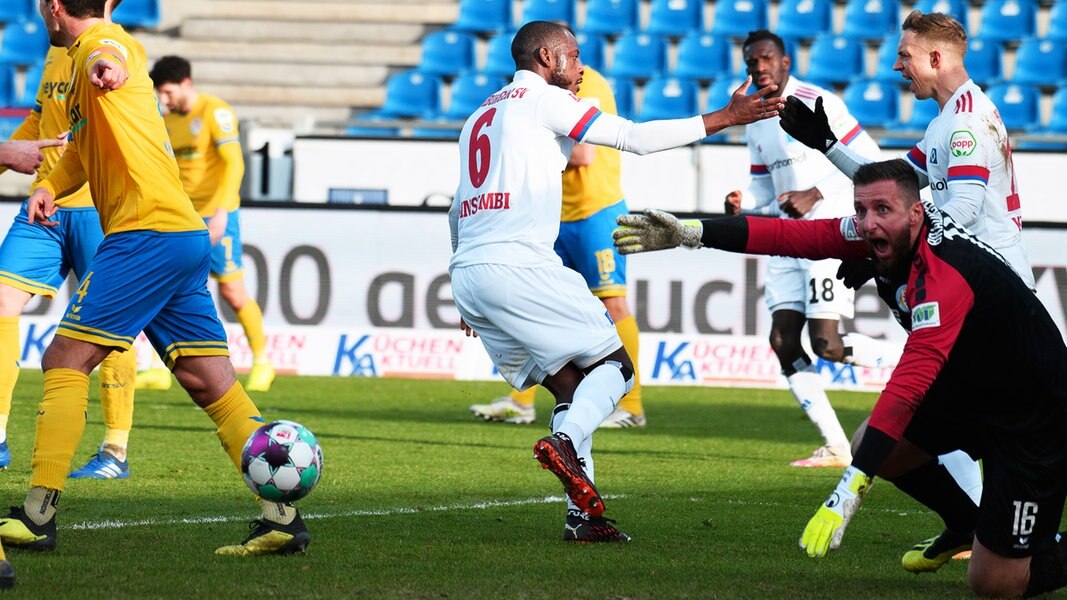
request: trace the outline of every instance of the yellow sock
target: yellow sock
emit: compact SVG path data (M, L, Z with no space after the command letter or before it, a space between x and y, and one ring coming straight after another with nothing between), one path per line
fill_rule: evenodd
M19 336L19 316L12 317L0 317L0 414L4 417L3 434L0 441L6 440L6 419L10 413L13 393L19 374L20 341Z
M253 361L257 362L265 359L266 339L263 324L263 316L260 307L254 299L249 298L236 315L244 330L251 351L253 355Z
M89 376L76 370L63 368L55 368L44 372L44 393L38 408L34 449L31 463L32 471L30 485L60 491L64 489L75 452L84 432L88 399Z
M204 410L217 426L216 432L225 450L238 470L240 470L242 449L252 432L263 425L263 420L258 410L239 382L235 382L232 387L220 398L208 406Z
M132 426L134 393L137 366L135 353L132 349L125 352L113 352L105 358L100 367L101 393L100 399L106 429L104 442L125 449Z
M0 545L0 561L6 561L6 555L3 549L2 545Z
M623 343L624 347L634 366L634 385L632 390L620 400L619 406L634 415L640 415L644 413L638 363L639 359L639 332L635 317L631 315L616 322L616 329Z
M537 390L537 386L533 386L524 391L512 389L510 396L517 404L528 407L534 405Z

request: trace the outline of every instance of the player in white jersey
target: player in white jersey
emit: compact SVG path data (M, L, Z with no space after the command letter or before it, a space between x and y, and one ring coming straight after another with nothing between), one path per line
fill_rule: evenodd
M839 330L840 319L854 316L854 291L836 279L840 260L813 261L791 257L769 256L765 281L765 302L772 316L770 343L777 356L793 396L822 435L825 443L810 456L790 463L797 467L847 467L852 461L850 441L839 422L818 374L800 340L806 324L813 353L827 360L876 367L894 367L903 348L856 334L842 336ZM736 190L726 196L725 212L732 215L742 213L805 219L841 217L853 214L852 182L821 154L787 135L773 118L747 125L745 133L751 160L749 188L743 192ZM778 97L795 96L810 104L822 97L832 128L846 145L873 161L878 158L879 147L834 94L816 86L805 83L791 76L791 62L782 39L768 30L752 31L741 46L747 70L758 86L778 85Z
M904 20L894 69L902 74L916 100L936 99L941 112L929 125L922 141L906 156L919 175L920 185L930 185L935 205L1000 253L1032 290L1036 283L1021 240L1021 212L1008 138L995 106L971 80L963 63L968 41L963 25L945 14L912 11ZM798 99L789 98L780 120L782 128L808 146L820 150L850 178L861 165L870 162L838 143L820 103L813 111ZM946 509L937 507L937 499L950 496L937 487L958 484L977 503L982 494L981 471L976 462L958 452L939 457L954 481L943 478L920 482L893 482L901 489L944 517ZM918 544L901 559L905 569L915 572L935 571L962 548L969 548L974 533L947 529L941 535ZM869 260L850 265L853 284L860 284L874 274Z
M453 295L465 332L478 335L494 363L511 386L522 390L540 382L558 401L550 423L553 434L539 440L534 448L537 459L563 482L570 502L563 539L574 541L628 541L603 515L604 505L593 483L591 435L633 385L633 366L602 303L591 294L581 274L565 267L553 248L559 230L562 196L562 173L576 141L644 154L693 143L724 128L778 115L781 100L764 98L778 88L772 85L746 97L750 79L735 92L726 108L702 116L637 124L604 112L575 96L583 71L576 40L569 30L558 24L535 20L520 28L511 45L517 71L512 82L486 100L466 121L460 136L460 181L449 215L453 252L449 268Z
M930 186L935 204L1003 256L1031 289L1035 287L1033 273L1022 242L1021 230L1022 224L1021 206L1007 133L996 107L970 78L964 65L967 37L962 25L944 14L912 11L903 23L895 70L901 72L916 100L936 99L941 111L928 126L923 138L906 156L919 174L921 184ZM797 115L787 114L782 118L783 127L798 139L824 152L831 161L850 177L860 165L870 161L851 152L825 133L820 118L813 118L798 105Z

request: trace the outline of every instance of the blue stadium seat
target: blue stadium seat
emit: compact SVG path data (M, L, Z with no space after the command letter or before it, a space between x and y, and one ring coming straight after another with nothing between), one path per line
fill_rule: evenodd
M932 99L920 100L912 100L909 119L887 124L888 134L880 138L878 143L884 148L911 148L921 139L930 121L934 119L939 113L940 109L936 101Z
M906 128L917 131L925 131L930 122L940 114L940 108L933 98L924 100L912 100L911 112L908 120L900 125L902 128Z
M1012 84L995 85L986 91L987 95L997 107L1006 128L1010 130L1024 130L1034 128L1039 122L1040 116L1038 104L1040 95L1037 89L1031 86Z
M371 111L356 117L355 123L346 129L346 134L350 136L359 137L395 137L399 135L399 130L395 128L385 127L376 127L371 124L392 120L392 118L384 116L378 111Z
M503 31L511 28L511 0L459 0L459 16L453 25L453 29L482 33L494 33Z
M615 53L613 63L610 70L610 74L615 77L628 77L634 79L647 79L658 76L664 71L666 66L667 46L666 42L658 36L642 33L632 33L621 36L616 42L614 49Z
M451 100L448 108L440 113L444 119L463 121L480 106L491 95L499 90L507 84L507 79L500 77L479 72L463 73L453 81L451 89Z
M982 7L978 34L986 39L1004 42L1017 40L1036 34L1037 12L1037 5L1036 0L987 0Z
M588 65L597 70L603 70L604 60L604 52L605 42L603 37L597 34L591 34L584 32L576 32L576 39L578 43L581 61L584 65Z
M887 127L898 119L898 113L897 104L899 93L895 86L875 80L855 80L845 88L843 99L850 112L864 128L883 128Z
M863 53L864 49L862 43L854 38L829 34L823 34L816 38L810 49L808 69L804 77L814 83L824 82L835 83L844 83L856 76L864 73Z
M767 3L762 0L720 0L715 2L714 15L714 20L712 24L711 33L719 35L728 35L734 37L745 37L750 31L767 28Z
M575 23L575 0L525 0L521 20L522 24L532 21L555 21L570 24Z
M437 110L438 104L440 81L435 75L422 72L416 69L406 71L395 74L388 78L386 85L386 96L384 104L378 112L383 118L431 118Z
M1031 132L1038 135L1052 135L1063 136L1067 135L1067 86L1061 86L1053 96L1051 117L1048 123L1042 126L1037 126ZM1039 150L1063 152L1067 150L1067 142L1036 140L1021 140L1012 147L1024 150Z
M0 140L8 140L11 136L24 121L24 117L10 116L0 116Z
M1038 38L1025 38L1016 51L1015 68L1011 83L1036 85L1042 87L1056 87L1067 75L1067 61L1065 55L1067 51L1067 45L1064 41Z
M0 62L4 62L22 65L32 65L44 57L50 46L47 33L42 22L38 19L9 24L3 29L3 38L0 44Z
M1001 79L1002 71L1002 48L1000 43L992 40L988 40L981 37L971 37L968 41L968 49L964 58L967 71L973 80L980 85L986 86L997 82Z
M693 81L672 77L664 77L651 80L645 85L641 110L635 119L640 122L662 119L670 119L690 117L698 114L698 99L699 91L697 85Z
M952 16L966 28L968 28L967 22L969 5L968 0L920 0L915 4L914 8L924 13L942 13Z
M12 106L13 95L15 86L14 83L15 68L10 65L0 63L0 107L8 107ZM5 137L0 140L8 139Z
M703 0L651 0L650 18L647 29L648 33L674 37L681 37L692 31L701 31L703 21Z
M605 77L613 93L615 99L617 112L618 116L630 119L633 114L634 85L632 81L626 78Z
M899 43L899 35L895 33L891 33L884 36L877 52L876 69L873 78L877 80L889 83L903 83L902 76L893 69L896 62Z
M158 26L160 19L160 11L159 0L123 0L120 6L113 13L113 20L125 27L133 27L150 28Z
M21 86L17 83L17 79L13 76L12 82L16 84L12 86L11 106L19 108L32 108L35 106L37 93L40 87L43 73L43 64L38 63L28 68L22 76Z
M780 36L806 39L810 39L821 33L832 31L832 12L833 6L831 0L783 0L779 5L778 22L774 32Z
M693 32L682 39L679 43L677 49L677 62L671 74L677 77L686 78L701 81L709 81L731 73L731 44L727 38L715 36L709 33Z
M1050 39L1063 40L1067 40L1067 0L1055 0L1049 12L1049 28L1046 37Z
M582 30L586 32L604 35L617 36L637 29L638 19L638 0L589 0L586 5L586 13Z
M423 124L434 124L443 126L441 127L416 127L411 130L411 137L418 139L453 140L457 140L459 136L461 129L455 127L457 121L438 116L438 117L424 121Z
M875 40L880 39L888 33L899 31L899 20L900 9L898 0L848 0L845 6L844 28L841 33L846 36L855 37L866 40Z
M474 68L476 39L466 31L442 30L427 34L422 41L422 54L418 69L424 72L449 76L453 76L459 73Z
M487 46L486 62L482 70L488 74L506 77L511 77L515 71L515 64L511 52L511 44L514 37L514 32L501 33L490 39Z
M37 12L37 4L36 0L3 0L0 4L0 23L11 23L34 18Z

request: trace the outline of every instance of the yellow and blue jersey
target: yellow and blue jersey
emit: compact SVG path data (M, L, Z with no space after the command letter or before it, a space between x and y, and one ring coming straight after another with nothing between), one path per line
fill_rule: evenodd
M203 93L199 93L190 111L184 114L174 111L166 115L165 120L167 130L179 167L182 184L198 213L203 217L211 217L219 208L229 212L237 209L240 203L239 192L240 181L243 174L243 160L240 154L238 122L232 107L222 99ZM235 169L235 172L227 173L227 169Z
M67 89L67 119L72 140L51 173L37 185L59 196L88 182L105 235L128 231L178 232L202 230L207 227L194 209L183 188L152 82L148 76L147 57L142 45L116 24L100 23L87 28L75 41L68 52L72 65L72 76ZM129 76L124 86L112 91L99 90L88 80L94 67L103 58L123 66Z
M569 167L563 172L563 186L561 222L571 222L581 220L607 207L617 203L624 198L621 186L621 157L619 151L611 147L596 146L593 162L589 166ZM581 99L590 101L598 106L601 111L617 115L615 99L609 84L601 74L587 66L584 71L582 84L577 95Z

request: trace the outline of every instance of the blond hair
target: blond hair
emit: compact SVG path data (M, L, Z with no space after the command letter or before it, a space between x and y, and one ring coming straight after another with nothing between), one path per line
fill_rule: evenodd
M916 35L924 40L946 45L959 51L961 56L965 54L967 47L967 35L962 25L952 17L941 13L929 13L925 14L918 10L913 10L905 19L902 25L902 31L913 31Z

